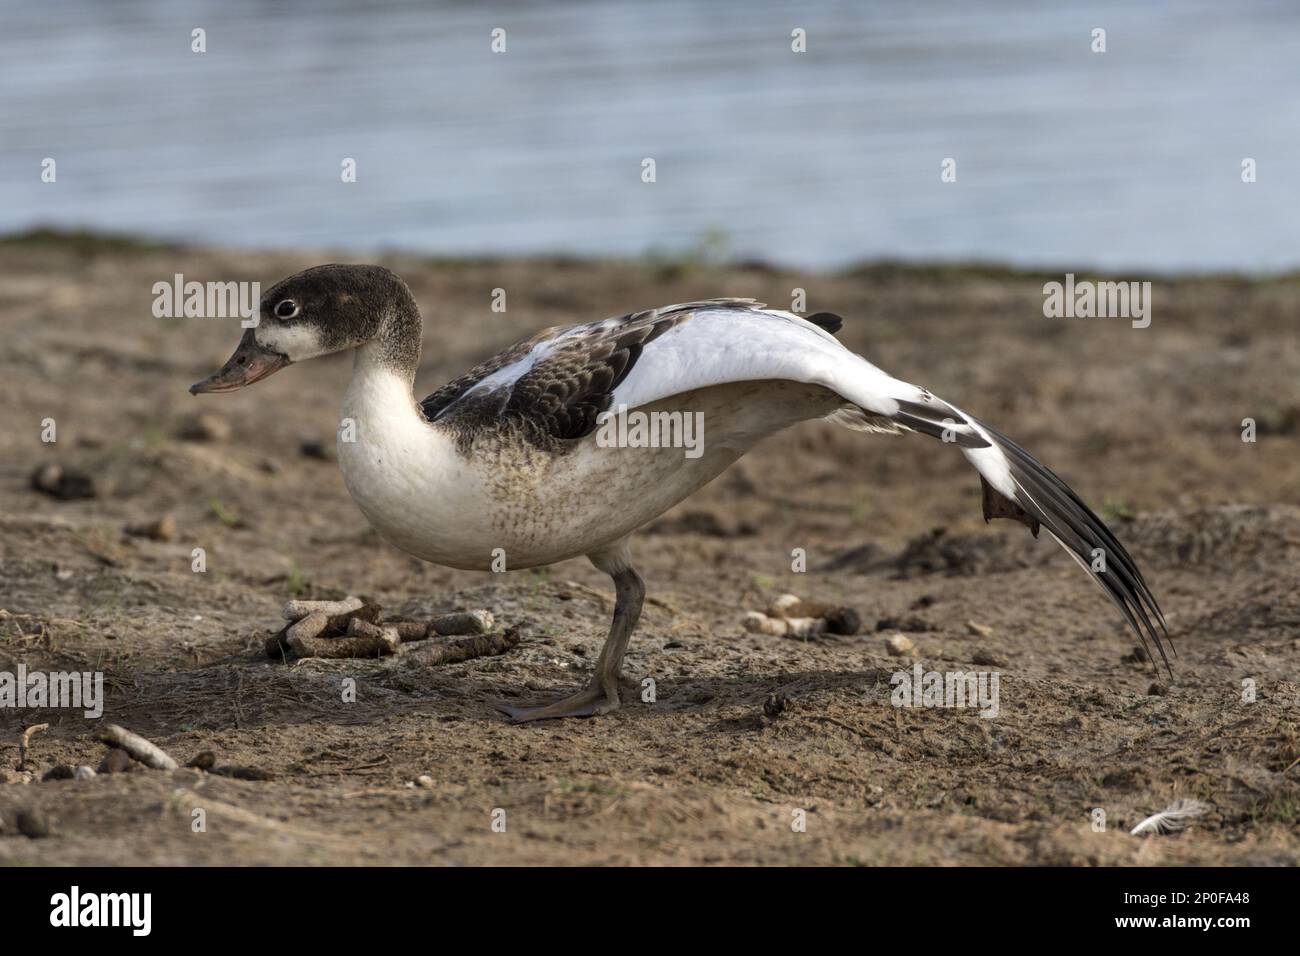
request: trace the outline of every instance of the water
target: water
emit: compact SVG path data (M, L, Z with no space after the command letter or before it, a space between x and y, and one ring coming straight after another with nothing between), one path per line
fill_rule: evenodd
M1276 270L1300 265L1300 4L1259 2L1101 3L729 3L695 0L460 4L316 2L0 2L0 232L45 224L91 227L251 247L327 246L357 251L397 247L439 254L560 253L624 255L709 248L799 266L832 267L871 257L995 260L1076 268ZM192 28L207 29L207 54L189 52ZM344 157L358 160L358 183L339 182ZM1258 161L1258 183L1241 183L1242 157ZM58 183L40 183L41 160L56 158ZM1106 28L1108 53L1090 52L1092 28ZM957 183L939 182L943 158L957 159ZM806 29L809 53L792 54L790 32ZM507 30L505 55L488 49L493 27ZM640 181L645 157L656 159L657 183Z

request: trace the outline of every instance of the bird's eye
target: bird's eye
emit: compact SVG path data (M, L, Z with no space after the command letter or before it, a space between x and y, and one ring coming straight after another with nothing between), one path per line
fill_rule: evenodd
M286 299L278 303L275 308L274 313L279 319L290 319L297 316L300 310L298 305L294 300Z

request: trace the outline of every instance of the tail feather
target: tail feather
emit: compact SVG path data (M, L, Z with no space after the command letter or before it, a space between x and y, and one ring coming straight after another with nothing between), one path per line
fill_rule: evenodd
M1106 525L1060 477L1035 459L1016 443L983 422L974 422L975 427L990 440L1004 463L1006 474L997 474L993 458L986 456L967 455L996 491L1048 531L1090 576L1122 613L1151 658L1150 638L1171 676L1172 670L1164 645L1166 641L1173 648L1163 613L1135 561ZM1012 487L1011 496L997 486L1009 477ZM1102 569L1094 569L1093 563L1098 552L1103 556Z
M1035 534L1043 527L1067 551L1118 608L1156 667L1151 651L1152 642L1171 677L1172 671L1164 643L1174 650L1163 613L1134 560L1106 525L1058 476L1001 433L933 395L927 389L890 377L859 357L850 374L840 374L829 385L851 405L835 410L829 419L859 430L883 431L906 430L926 434L957 445L982 477L985 518L1006 517L1022 522ZM1095 571L1092 565L1099 551L1103 560Z

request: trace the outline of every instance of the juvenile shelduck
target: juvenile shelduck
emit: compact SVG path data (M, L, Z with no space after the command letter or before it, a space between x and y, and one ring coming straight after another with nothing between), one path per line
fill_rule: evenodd
M1003 517L1049 532L1107 594L1145 645L1150 636L1165 663L1166 624L1155 599L1125 548L1072 490L1013 441L924 388L893 378L835 340L841 320L824 313L805 318L745 299L716 299L663 307L579 325L546 329L470 370L417 403L412 390L420 357L422 321L414 296L398 276L382 267L332 264L309 269L279 282L262 299L259 325L248 329L224 368L189 389L194 393L231 391L252 384L291 364L349 349L356 354L340 417L352 420L351 439L338 441L338 461L351 496L375 528L394 545L425 560L458 568L488 570L502 555L510 569L540 566L583 555L613 579L616 595L612 626L589 684L570 697L531 710L501 706L516 721L602 714L618 708L621 664L642 606L646 586L631 562L630 535L710 481L765 437L804 420L824 419L867 432L917 432L955 444L981 477L984 518ZM698 447L638 447L598 440L606 415L627 411L684 413L705 426Z

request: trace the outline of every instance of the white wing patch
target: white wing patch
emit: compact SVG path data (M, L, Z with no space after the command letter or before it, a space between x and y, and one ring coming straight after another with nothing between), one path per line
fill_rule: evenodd
M928 391L891 377L843 345L827 331L792 313L761 308L739 309L733 307L721 309L702 308L694 311L690 320L673 327L648 345L636 365L613 393L613 406L637 407L697 389L745 381L784 380L826 387L870 416L893 417L899 413L899 400L925 405L935 401Z

